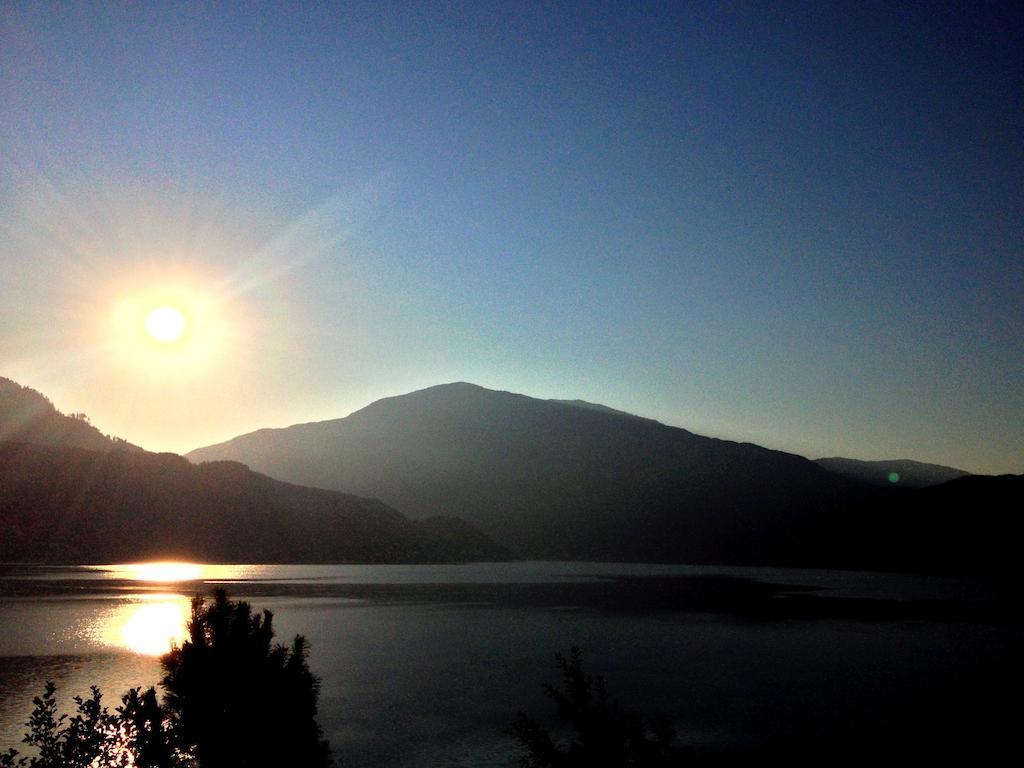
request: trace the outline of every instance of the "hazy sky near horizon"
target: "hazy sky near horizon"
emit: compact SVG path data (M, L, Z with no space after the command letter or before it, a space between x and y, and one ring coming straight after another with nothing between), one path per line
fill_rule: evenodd
M340 416L379 398L455 379L536 396L589 399L697 431L811 455L920 459L986 472L1024 472L1024 10L1020 3L412 3L66 4L7 2L0 12L0 373L48 394L63 411L85 411L100 428L154 450L184 451L255 429ZM146 340L135 327L148 306L180 305L189 320L187 339L170 347Z

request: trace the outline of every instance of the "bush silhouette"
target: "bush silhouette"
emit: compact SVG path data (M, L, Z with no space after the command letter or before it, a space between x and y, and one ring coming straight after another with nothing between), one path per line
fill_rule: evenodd
M603 678L590 675L583 670L581 650L573 646L568 657L556 653L556 660L562 674L562 688L549 684L544 685L545 693L556 702L560 719L572 727L573 734L560 740L533 718L521 712L509 732L527 750L519 760L523 768L660 768L678 765L682 757L681 751L673 745L675 733L669 722L661 716L647 720L634 713L620 711L617 701L609 698Z

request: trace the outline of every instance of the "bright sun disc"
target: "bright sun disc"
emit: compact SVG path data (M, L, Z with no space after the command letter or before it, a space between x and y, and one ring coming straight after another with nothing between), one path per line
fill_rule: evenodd
M153 310L147 315L145 323L146 330L150 337L159 342L168 343L175 341L181 338L185 331L186 321L184 314L174 307L164 306Z

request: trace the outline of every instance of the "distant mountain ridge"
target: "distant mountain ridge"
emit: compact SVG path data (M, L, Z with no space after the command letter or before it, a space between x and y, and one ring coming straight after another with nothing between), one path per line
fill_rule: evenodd
M464 522L445 515L415 522L379 501L326 490L300 487L261 475L236 462L215 462L196 467L176 454L154 454L101 434L81 417L63 416L41 394L3 378L0 382L0 556L0 561L105 562L172 557L220 562L452 562L508 560L510 553Z
M972 474L967 471L951 467L905 459L867 461L838 457L816 459L818 464L835 473L875 485L899 484L904 486L921 488L940 484Z

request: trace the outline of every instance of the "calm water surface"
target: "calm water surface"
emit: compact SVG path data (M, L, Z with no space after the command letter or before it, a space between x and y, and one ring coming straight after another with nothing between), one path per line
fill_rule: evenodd
M683 740L709 752L781 743L841 728L852 719L884 719L964 677L988 674L978 661L1013 656L1022 638L1019 623L1007 619L1014 596L989 585L950 579L844 572L585 563L515 563L448 566L260 565L159 564L67 567L0 566L0 747L17 746L32 702L47 679L56 682L62 703L98 683L111 707L127 688L159 682L158 655L182 638L190 597L219 585L274 614L279 639L303 633L312 645L310 665L323 681L320 719L340 763L347 766L514 766L518 753L504 732L519 710L546 717L552 714L539 686L554 677L553 653L580 645L589 668L606 676L612 691L626 706L670 715Z

